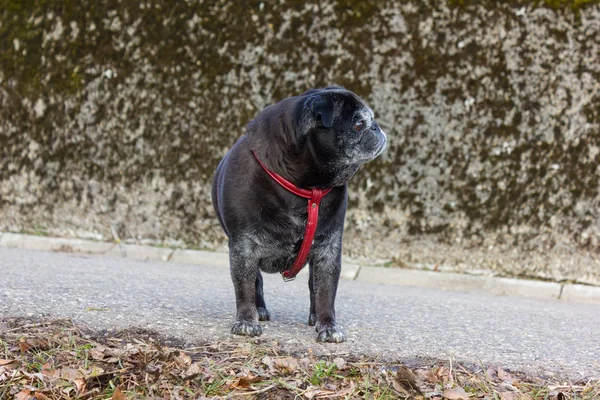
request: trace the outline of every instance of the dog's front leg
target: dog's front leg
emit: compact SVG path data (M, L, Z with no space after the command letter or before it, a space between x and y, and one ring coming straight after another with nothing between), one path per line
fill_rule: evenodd
M336 326L335 309L335 300L341 269L341 242L334 245L315 248L310 261L311 267L311 271L309 283L311 294L311 307L309 321L309 326L312 322L314 313L316 313L316 321L317 341L322 342L344 342L346 338L342 330Z
M258 314L256 306L256 284L258 268L258 260L250 256L245 252L235 246L230 246L230 272L234 286L236 301L236 320L231 330L232 334L252 336L258 336L262 334L262 330L258 322Z

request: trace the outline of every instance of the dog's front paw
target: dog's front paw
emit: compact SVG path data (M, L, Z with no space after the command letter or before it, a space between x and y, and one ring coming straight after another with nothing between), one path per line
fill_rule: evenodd
M315 326L316 322L316 314L314 313L310 313L309 316L308 321L308 325L311 326Z
M346 337L342 330L334 326L326 326L316 331L318 332L317 338L317 342L340 343L346 341Z
M260 336L262 333L262 329L260 325L256 322L244 321L236 321L232 327L231 332L232 334L250 336Z
M259 321L269 321L270 319L270 315L267 309L263 307L257 307L258 317L259 317Z

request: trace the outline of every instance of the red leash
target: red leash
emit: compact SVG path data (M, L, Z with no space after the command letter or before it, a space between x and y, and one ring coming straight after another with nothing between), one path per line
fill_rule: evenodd
M308 216L302 244L299 252L291 268L281 274L285 282L294 280L296 276L305 265L313 242L314 236L316 232L318 220L319 206L322 198L330 192L333 188L321 189L302 189L295 186L295 185L278 174L269 170L261 161L254 150L252 150L254 156L263 169L280 185L295 195L308 199Z

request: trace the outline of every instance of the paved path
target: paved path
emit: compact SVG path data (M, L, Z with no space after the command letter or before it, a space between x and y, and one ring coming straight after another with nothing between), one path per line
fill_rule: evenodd
M600 306L556 301L505 297L476 293L457 293L418 288L376 285L344 280L340 282L337 305L339 323L345 329L349 342L339 345L315 343L315 331L305 324L308 314L308 290L305 277L284 284L279 276L266 275L265 280L266 301L274 321L264 323L262 340L279 343L289 350L312 349L316 354L337 353L367 354L387 359L408 361L455 358L460 361L498 365L538 373L552 373L571 378L600 377ZM0 248L0 317L20 316L71 317L76 322L96 329L138 327L148 328L189 341L233 338L228 332L234 315L234 296L228 270L222 267L136 261L128 259L91 256L73 253L50 253Z

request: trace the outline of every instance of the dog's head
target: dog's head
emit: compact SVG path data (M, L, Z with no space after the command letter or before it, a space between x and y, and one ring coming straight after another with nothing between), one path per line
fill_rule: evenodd
M288 98L267 107L248 125L248 134L251 138L253 149L279 173L307 186L341 186L348 182L361 165L373 159L383 152L386 146L387 139L385 134L374 120L373 111L354 93L338 86L333 86L322 89L312 89L298 96Z
M356 94L343 88L335 86L322 89L312 89L299 96L303 98L301 114L299 112L296 134L299 147L307 146L319 164L339 167L356 165L356 167L373 159L383 152L386 146L387 138L385 134L374 119L373 111Z

